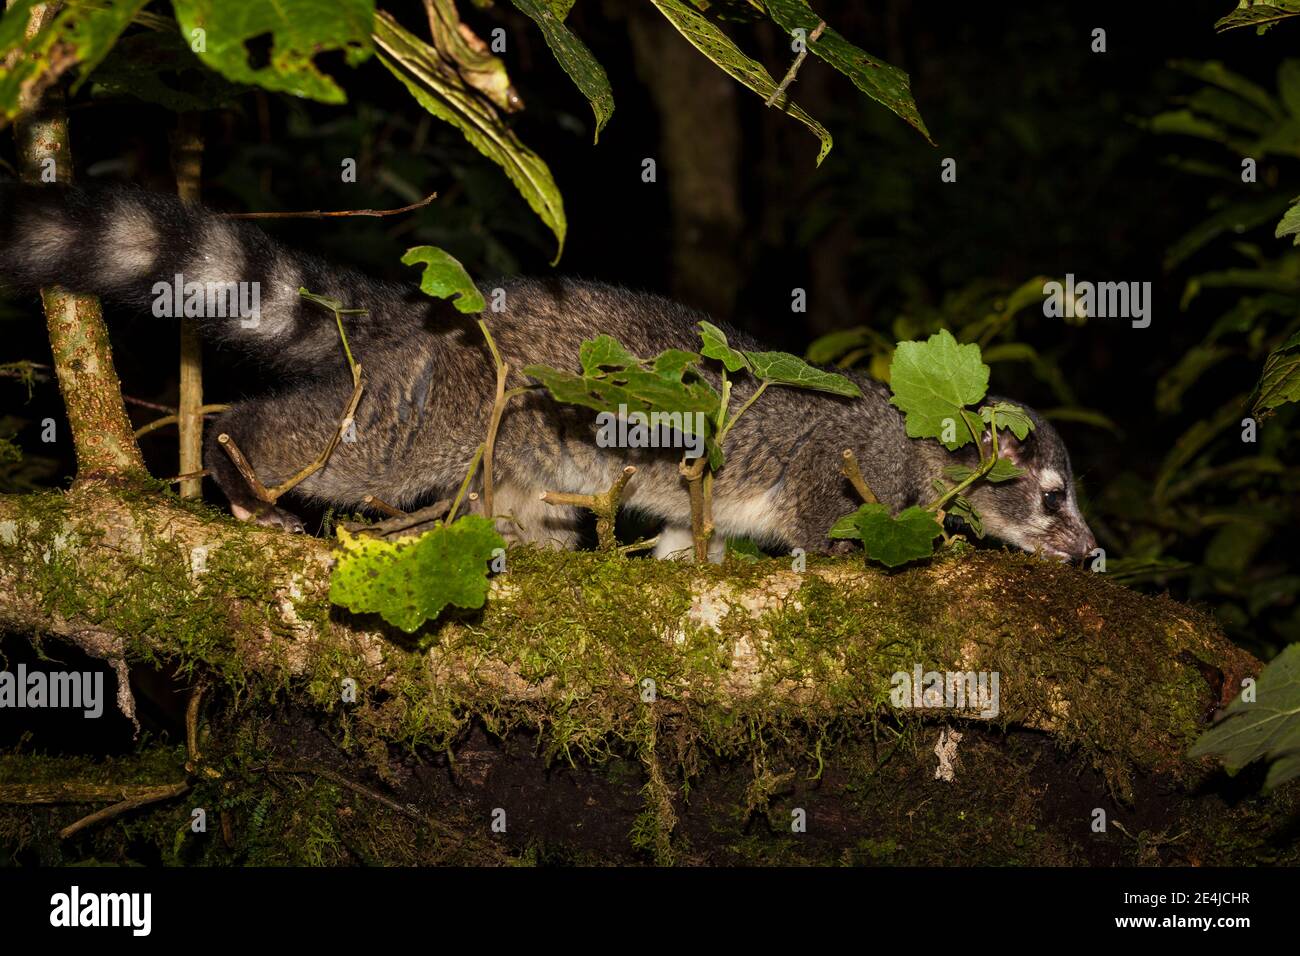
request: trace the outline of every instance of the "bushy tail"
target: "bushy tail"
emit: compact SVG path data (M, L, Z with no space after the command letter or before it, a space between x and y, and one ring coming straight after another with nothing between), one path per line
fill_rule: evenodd
M336 367L342 354L333 312L300 297L299 288L342 301L347 308L370 308L370 316L344 316L345 327L354 350L368 339L388 337L426 312L427 304L414 289L383 283L316 258L286 250L250 223L224 218L178 199L129 187L84 189L0 183L0 285L12 293L33 293L42 286L58 285L72 291L97 295L109 303L131 307L167 323L187 314L198 319L206 337L255 353L261 363L287 370Z

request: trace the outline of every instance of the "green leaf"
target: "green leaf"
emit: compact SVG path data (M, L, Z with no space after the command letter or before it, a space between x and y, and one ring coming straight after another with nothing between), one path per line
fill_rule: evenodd
M835 539L844 539L861 540L862 534L857 524L858 513L854 512L837 519L828 532L827 537Z
M984 528L981 515L966 497L958 495L949 501L945 508L946 513L962 520L978 538L984 538Z
M909 77L905 72L864 52L828 26L815 42L808 42L822 19L810 9L805 0L762 0L773 20L790 35L797 29L803 29L807 49L850 79L861 91L890 110L921 133L929 143L934 144L911 94Z
M706 321L702 321L698 324L703 344L701 354L705 357L721 361L728 372L735 372L741 369L749 369L749 362L741 352L731 348L725 335L719 328Z
M1262 33L1266 28L1283 19L1300 15L1300 0L1240 0L1238 9L1223 17L1215 23L1215 31L1222 32L1236 28L1252 26Z
M1277 119L1281 119L1285 113L1274 98L1261 86L1235 72L1228 70L1221 61L1206 61L1178 60L1170 64L1173 68L1231 93L1248 104Z
M502 168L531 207L555 234L559 244L555 262L562 253L567 227L562 198L546 164L522 143L504 123L496 109L467 85L459 75L440 58L437 51L404 29L386 12L378 11L374 20L374 39L380 50L379 59L421 105L433 115L457 127L472 146Z
M987 390L989 368L980 360L980 349L976 344L959 345L947 330L942 330L923 342L901 342L897 347L891 367L890 383L893 394L891 402L906 414L906 433L913 438L941 438L945 419L962 420L965 407L980 402ZM951 451L975 439L958 426L955 440L943 443Z
M421 291L432 297L450 299L457 310L463 313L479 313L485 308L485 300L461 263L442 249L427 245L409 248L400 260L403 265L425 265L420 284Z
M715 25L698 12L679 0L650 0L691 44L729 75L767 100L777 91L778 84L759 62L748 57ZM779 97L774 105L805 124L820 140L822 144L816 162L819 166L832 147L832 138L824 127L791 101L786 93Z
M868 557L892 568L930 556L933 552L933 541L943 533L933 513L919 507L910 507L895 517L891 516L887 505L876 503L861 506L854 519Z
M1286 236L1292 236L1294 245L1300 245L1300 201L1293 200L1293 204L1288 208L1275 230L1275 238L1282 238Z
M123 31L148 0L103 0L95 5L67 5L29 39L25 35L35 0L18 0L0 19L0 112L6 120L12 120L34 105L42 92L73 67L78 67L78 79L74 91L108 54Z
M331 576L330 600L356 613L377 613L393 625L409 633L436 617L448 604L470 609L483 607L488 591L487 566L495 550L505 546L490 520L478 515L465 515L450 525L441 525L420 536L391 542L363 535L353 535L341 528L338 533L341 550Z
M1300 774L1300 644L1291 644L1260 673L1255 689L1255 702L1247 703L1239 695L1228 707L1221 720L1203 734L1189 750L1189 757L1219 756L1231 775L1258 759L1272 760L1263 788L1271 790Z
M1008 403L999 402L989 406L985 406L980 409L981 418L985 424L991 424L999 430L1010 430L1017 439L1024 440L1034 426L1033 422L1020 406Z
M669 350L652 360L638 359L612 337L603 335L581 343L580 352L581 374L534 364L524 368L522 372L542 383L557 401L591 408L597 411L619 413L621 405L626 412L681 414L680 431L684 434L700 434L709 440L720 405L720 397L700 375L691 360L699 357L684 350ZM721 450L710 447L710 456L721 466ZM697 421L696 412L704 417Z
M600 335L596 339L583 341L580 346L580 364L586 374L597 374L602 367L607 367L623 369L640 364L640 360L629 352L614 338L608 335Z
M1264 418L1275 409L1285 404L1300 401L1300 332L1297 332L1267 357L1261 378L1256 388L1256 394L1251 413L1257 418Z
M142 32L121 38L91 77L91 94L95 97L128 96L161 106L173 112L199 111L230 107L244 94L254 89L251 85L232 83L202 63L178 33L169 30L165 32Z
M232 82L254 84L273 91L330 103L346 103L345 92L315 66L314 57L326 51L343 50L347 64L354 66L371 56L373 49L369 33L375 15L374 0L277 0L273 2L226 2L222 0L172 0L181 35L192 49L198 45L194 30L202 30L203 48L194 50L203 62ZM259 68L251 67L247 42L270 34L272 45L268 64Z
M985 480L996 483L1011 480L1019 477L1024 474L1024 470L1020 469L1007 459L1003 457L999 457L985 476Z
M763 381L849 397L861 397L860 388L845 376L817 369L796 356L782 352L756 352L748 351L744 353L756 377Z
M613 95L605 71L584 43L564 25L563 20L568 11L559 14L543 0L511 0L515 7L535 22L541 30L545 41L560 65L588 100L595 115L596 124L593 142L598 142L599 135L613 113L614 107Z

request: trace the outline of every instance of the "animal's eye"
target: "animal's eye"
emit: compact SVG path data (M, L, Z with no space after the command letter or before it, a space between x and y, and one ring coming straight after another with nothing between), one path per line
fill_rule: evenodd
M1054 513L1059 510L1064 501L1064 492L1059 490L1043 492L1043 504L1046 511Z

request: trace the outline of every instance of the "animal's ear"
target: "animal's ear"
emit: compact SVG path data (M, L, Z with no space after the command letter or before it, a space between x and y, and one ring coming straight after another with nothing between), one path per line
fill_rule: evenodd
M1024 440L1019 439L1008 429L1000 429L998 435L999 456L1008 460L1014 465L1020 468L1026 468L1032 463L1036 450L1036 444L1032 430ZM985 431L982 441L986 452L992 447L991 431Z

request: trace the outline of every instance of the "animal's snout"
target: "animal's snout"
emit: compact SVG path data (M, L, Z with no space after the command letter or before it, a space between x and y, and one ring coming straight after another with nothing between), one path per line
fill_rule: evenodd
M1076 560L1082 560L1088 558L1097 546L1095 537L1089 528L1085 526L1077 537L1071 551L1071 557Z

